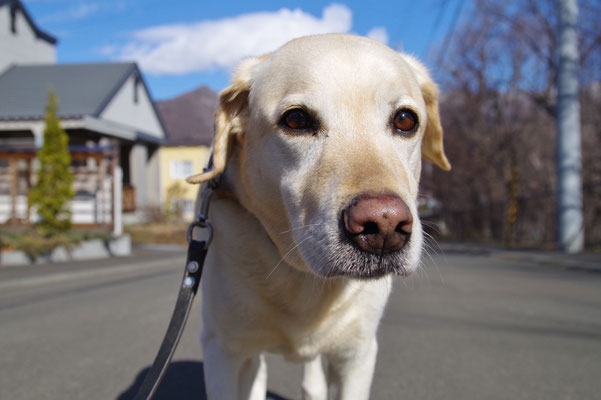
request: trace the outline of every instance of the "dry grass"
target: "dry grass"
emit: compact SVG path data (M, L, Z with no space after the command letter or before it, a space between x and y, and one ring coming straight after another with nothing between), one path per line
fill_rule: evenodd
M179 224L173 223L156 223L128 226L124 228L125 232L131 235L131 238L134 243L157 244L182 245L187 245L187 232L188 224L184 223Z

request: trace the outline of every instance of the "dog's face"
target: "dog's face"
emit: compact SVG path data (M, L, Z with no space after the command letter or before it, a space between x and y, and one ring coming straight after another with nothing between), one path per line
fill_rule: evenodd
M210 179L228 164L227 173L240 203L258 218L285 261L293 267L323 276L377 277L390 273L406 275L417 267L422 245L422 233L416 206L422 155L442 168L450 168L442 149L442 132L438 118L437 90L423 66L414 59L400 54L371 39L346 35L321 35L294 40L270 55L243 62L231 86L222 92L215 144L215 170L197 177L196 182Z

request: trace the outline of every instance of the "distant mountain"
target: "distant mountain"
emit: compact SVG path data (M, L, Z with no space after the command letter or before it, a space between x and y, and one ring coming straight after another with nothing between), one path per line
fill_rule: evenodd
M213 137L213 126L214 116L218 103L218 97L217 93L207 87L203 86L174 98L167 100L155 102L156 107L161 117L168 135L168 140L170 145L210 145Z

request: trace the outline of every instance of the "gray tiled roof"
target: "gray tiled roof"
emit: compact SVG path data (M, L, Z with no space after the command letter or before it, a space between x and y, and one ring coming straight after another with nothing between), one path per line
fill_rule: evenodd
M97 117L129 76L133 73L139 73L135 63L100 63L96 64L63 64L41 65L23 65L13 66L0 76L0 120L10 120L39 119L43 117L50 86L54 89L59 101L59 117L64 118L77 118L88 115Z

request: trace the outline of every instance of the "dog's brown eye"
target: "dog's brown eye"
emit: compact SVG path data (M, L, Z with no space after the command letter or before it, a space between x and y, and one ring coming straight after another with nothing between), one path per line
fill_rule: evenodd
M303 130L312 129L314 124L313 119L309 116L307 112L301 109L293 109L286 112L281 119L280 124L290 129L295 130Z
M404 134L413 133L417 129L418 123L417 116L412 111L408 110L400 110L395 116L393 120L393 124L396 130Z

